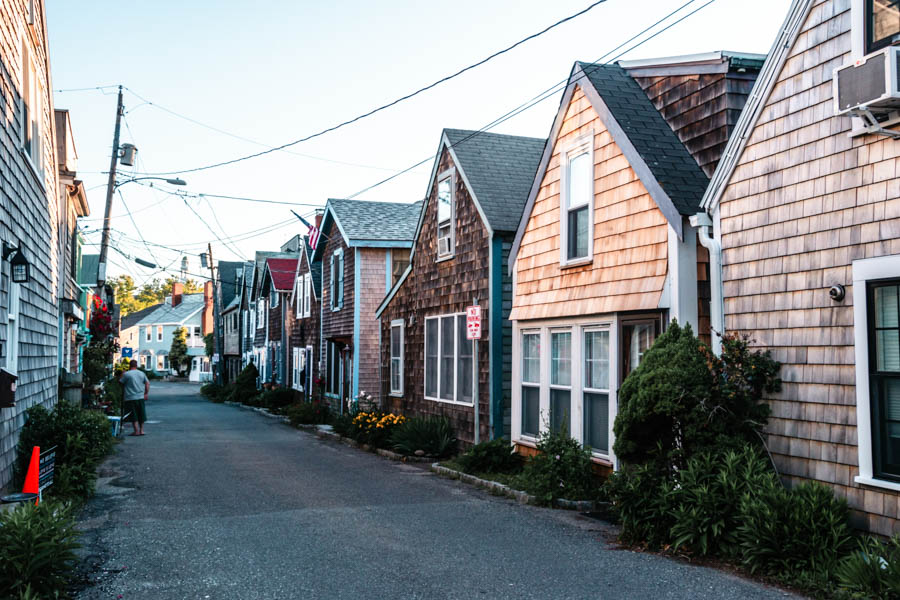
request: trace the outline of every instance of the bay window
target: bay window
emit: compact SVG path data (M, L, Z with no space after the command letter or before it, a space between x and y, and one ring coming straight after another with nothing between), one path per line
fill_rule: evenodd
M465 313L426 318L425 331L425 398L431 400L455 403L471 404L473 400L473 342L466 339L466 317Z

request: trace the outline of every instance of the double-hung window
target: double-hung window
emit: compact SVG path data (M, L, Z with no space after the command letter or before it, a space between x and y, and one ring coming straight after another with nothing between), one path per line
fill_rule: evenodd
M41 132L40 127L42 111L42 94L27 36L22 40L22 99L21 140L22 148L36 170L41 171Z
M264 300L260 297L257 302L256 309L256 328L259 329L263 327L263 321L265 312L264 305Z
M152 327L148 326L146 327L145 328L145 340L149 343L152 339Z
M871 412L873 422L874 460L875 474L882 477L900 481L900 280L872 282L868 285L869 323L869 346L871 350L869 382L873 404Z
M582 386L583 400L583 442L593 450L607 455L609 451L609 389L610 385L609 330L585 329L583 333L583 382Z
M553 431L565 431L571 433L570 422L571 418L572 372L572 331L551 331L550 394L550 426Z
M403 319L400 319L391 321L390 340L390 393L393 395L403 395L403 374L404 362L403 358L404 348L404 323Z
M522 334L522 387L521 391L522 405L522 418L521 431L523 435L538 438L540 431L540 404L541 336L540 332L527 332Z
M303 289L304 287L303 300L303 317L309 317L311 314L311 296L312 292L311 281L311 274L307 272L304 276Z
M865 6L866 53L872 52L900 41L900 0L864 0Z
M331 255L330 264L331 273L330 286L330 306L333 311L339 310L343 306L344 286L344 259L342 249L338 249Z
M454 191L455 173L451 170L439 176L437 187L437 255L438 259L453 257L455 249L455 229L453 225L455 214L455 195Z
M163 326L158 324L157 329L157 341L159 342L163 341Z
M303 318L303 310L305 299L304 295L306 291L305 282L305 278L303 275L299 275L295 280L294 288L295 300L295 314L296 318Z
M560 227L562 235L560 247L562 264L580 264L591 259L593 248L593 204L594 182L593 147L593 135L591 134L579 139L575 146L565 152L562 167Z
M390 251L391 263L391 286L395 285L410 263L410 249L395 248Z
M426 318L425 331L425 398L431 400L456 403L471 404L473 400L473 342L466 339L466 317L464 313Z

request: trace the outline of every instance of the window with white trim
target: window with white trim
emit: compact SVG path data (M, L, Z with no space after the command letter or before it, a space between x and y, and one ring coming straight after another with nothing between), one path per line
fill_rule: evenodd
M265 301L263 298L259 298L256 305L256 329L264 328L264 322L266 313L265 306Z
M897 43L900 39L900 0L865 0L865 33L866 53L870 53L887 46Z
M303 364L305 356L302 348L297 347L292 349L292 387L299 391L303 391L303 382L301 374L303 370Z
M303 289L304 287L303 300L303 317L309 317L311 314L311 296L312 292L311 281L311 274L307 272L304 276Z
M473 400L473 342L466 339L466 313L460 313L435 317L427 317L425 321L426 334L425 339L425 398L431 400L454 403L471 404Z
M27 36L22 40L22 103L20 139L23 150L30 160L32 164L39 172L42 168L41 159L41 136L42 94L41 88Z
M590 328L583 331L583 361L582 382L583 404L583 444L603 454L609 453L609 389L610 385L609 330Z
M562 264L579 263L590 261L593 249L593 206L594 184L593 135L589 134L579 139L575 146L563 154L562 175L560 202L560 247Z
M305 289L304 282L305 280L303 275L299 275L295 278L294 287L295 309L295 315L297 319L302 318L303 314L304 298Z
M437 255L439 259L451 257L455 251L455 229L453 225L455 210L454 172L450 172L438 180L437 189Z
M550 382L550 424L551 430L557 432L564 431L571 434L572 430L570 423L571 419L572 373L572 335L571 330L565 331L551 331Z
M8 293L7 328L6 355L5 366L6 370L13 374L17 374L18 367L20 328L20 292L21 284L13 283L11 277L7 279L8 283Z
M280 294L272 287L270 290L270 296L271 308L276 308L279 303Z
M390 393L393 395L403 395L403 373L404 361L403 357L404 347L404 319L399 319L391 321L390 340Z
M151 326L147 326L146 328L145 326L145 340L148 342L152 341L152 328Z
M157 341L159 342L163 341L163 326L158 324L157 329Z
M342 249L338 249L333 252L331 256L330 263L331 276L330 283L330 305L332 310L336 311L342 308L343 304L344 290L344 258Z
M537 332L523 332L522 337L522 367L521 385L522 413L521 434L536 438L540 435L540 392L541 380L540 376L541 364L541 333Z

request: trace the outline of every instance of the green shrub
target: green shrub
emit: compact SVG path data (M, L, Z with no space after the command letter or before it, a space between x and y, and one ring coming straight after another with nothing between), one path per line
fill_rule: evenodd
M522 466L522 458L514 452L514 448L507 439L501 438L496 439L475 445L465 453L457 457L455 461L468 473L509 473L519 470Z
M76 500L85 500L93 490L93 473L96 466L112 449L113 439L108 419L102 412L83 409L61 401L51 412L40 406L31 407L26 413L26 422L20 434L15 471L15 480L19 486L23 482L34 446L39 446L43 452L56 445L55 481L49 492L52 496ZM75 473L83 473L84 481L74 481Z
M272 409L279 410L293 403L295 398L293 389L288 388L274 388L263 392L260 396L258 405L268 409Z
M621 539L628 544L645 544L653 550L669 545L671 540L671 530L674 523L673 513L674 507L674 484L667 471L661 473L659 465L649 464L624 465L621 469L611 474L604 485L604 491L621 526Z
M570 437L564 428L561 432L548 431L543 433L537 447L538 453L527 462L518 480L519 485L527 492L536 496L539 503L549 505L558 498L564 498L570 500L592 500L598 498L598 485L593 473L590 449L585 448L576 440Z
M777 477L767 457L755 446L746 446L740 451L704 452L688 460L687 467L677 473L671 497L673 509L672 516L671 539L675 549L684 548L701 555L711 554L729 558L736 552L736 531L739 524L738 506L744 494L750 493L768 483L777 483Z
M681 327L673 321L667 330L644 355L639 365L623 382L618 397L619 407L614 426L616 456L625 463L643 463L656 460L664 467L674 471L684 467L688 458L706 449L738 448L748 443L760 444L759 433L766 422L769 406L761 401L763 392L774 392L781 388L777 375L780 365L769 357L768 353L750 352L748 340L733 337L723 340L723 353L720 359L694 336L689 325Z
M365 444L378 448L386 448L392 432L406 421L405 417L379 411L358 412L352 419L348 436L361 444Z
M229 400L244 404L249 404L258 393L257 386L257 379L259 374L257 368L253 363L248 363L242 370L235 380L233 389Z
M847 501L835 497L830 488L815 482L803 483L788 490L775 478L761 480L755 489L746 491L739 504L739 525L736 530L742 561L752 571L793 578L805 572L823 574L826 579L834 572L838 561L849 548L852 542Z
M866 598L882 600L892 599L900 597L900 536L895 536L886 542L871 536L859 539L859 550L844 558L835 569L836 578L841 588L847 591L855 598Z
M219 402L222 397L223 388L224 387L214 382L210 382L201 386L200 391L201 395L214 402Z
M445 417L410 418L393 430L390 437L389 444L395 451L407 455L412 455L421 450L425 455L438 458L443 458L451 455L455 452L457 440L454 435L449 420Z
M62 596L77 561L75 551L79 546L77 540L79 535L70 508L48 500L37 506L27 502L10 511L0 511L0 547L4 556L0 563L0 597L50 598Z
M335 433L344 437L350 437L351 432L353 429L353 419L354 417L347 413L333 416L332 421L332 428Z
M292 404L286 408L285 413L292 425L311 424L322 424L327 423L330 419L330 408L327 404L316 401L311 402L301 402Z

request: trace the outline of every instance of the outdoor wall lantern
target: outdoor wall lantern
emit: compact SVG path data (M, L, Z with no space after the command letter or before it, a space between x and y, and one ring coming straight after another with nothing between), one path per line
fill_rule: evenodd
M25 257L20 247L13 246L3 241L2 252L3 260L10 260L11 278L14 283L27 283L30 279L30 264Z

